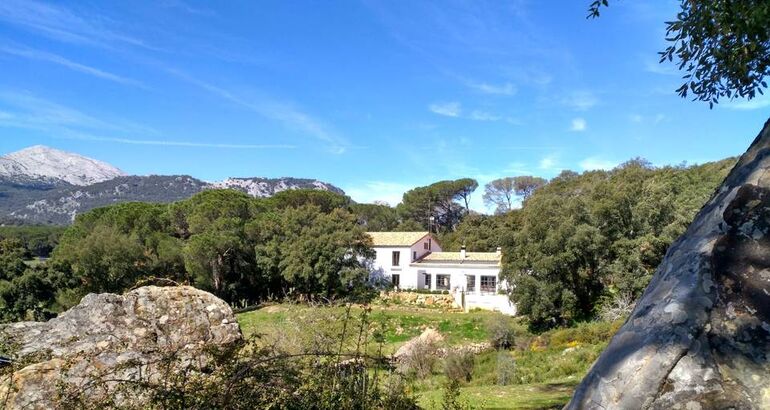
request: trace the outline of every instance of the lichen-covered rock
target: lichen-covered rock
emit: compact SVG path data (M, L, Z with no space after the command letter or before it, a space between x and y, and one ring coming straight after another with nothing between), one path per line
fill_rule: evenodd
M133 406L140 405L142 397L122 397L113 390L119 383L134 380L157 382L171 371L198 369L205 365L207 349L232 346L243 338L230 306L211 294L188 286L172 287L147 286L131 291L123 295L107 294L90 294L83 298L80 304L48 322L23 322L0 326L0 336L6 348L14 351L0 353L11 354L15 361L29 364L0 380L0 397L7 397L6 405L10 408L54 408L61 398L73 391L86 396L108 396L117 403L129 403Z
M683 236L671 246L647 289L627 321L614 337L577 389L567 409L767 409L770 405L770 120L714 195L701 210Z

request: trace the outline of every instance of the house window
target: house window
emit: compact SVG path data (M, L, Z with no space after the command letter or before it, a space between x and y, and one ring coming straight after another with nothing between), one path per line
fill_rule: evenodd
M400 275L398 274L392 274L391 277L392 283L395 288L399 288L400 284Z
M400 262L400 251L393 251L392 254L392 266L399 266Z
M436 289L445 290L449 290L450 288L450 275L438 275L437 273L436 278Z
M496 280L497 280L496 276L481 276L480 285L482 292L489 293L496 293Z
M413 261L417 259L417 252L415 251L413 251L413 257L412 259Z
M429 238L428 243L428 249L431 250L432 248L432 239Z
M469 292L475 292L475 276L473 275L469 275L467 276L466 277L467 281L466 286L466 290Z
M424 288L426 289L430 289L431 287L431 275L429 274L424 274L424 281L425 283Z
M423 244L424 250L428 250L429 248L429 242L424 242Z

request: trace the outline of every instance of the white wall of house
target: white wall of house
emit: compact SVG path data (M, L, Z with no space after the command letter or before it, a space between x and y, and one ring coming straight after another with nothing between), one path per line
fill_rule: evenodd
M499 278L500 266L494 263L449 263L418 261L428 253L441 251L440 245L430 236L426 236L411 246L374 246L375 258L371 263L374 276L391 283L394 276L398 274L398 289L416 289L447 290L454 295L457 306L461 308L464 291L465 307L469 309L478 308L499 311L506 314L515 315L517 309L506 294L499 294L498 290L507 290L507 284ZM398 264L394 265L394 252L398 252ZM493 278L495 284L490 287L490 282ZM469 277L473 278L472 282L467 281ZM439 279L444 285L439 285Z
M421 258L428 253L441 251L440 246L431 236L427 235L410 247L378 246L373 248L376 254L375 258L372 262L372 268L376 275L380 275L385 279L392 279L392 275L398 275L399 288L404 289L413 289L419 287L418 278L410 267L412 263ZM394 259L393 252L399 252L398 265L393 264Z
M488 265L458 264L446 265L422 263L416 263L411 266L417 271L418 281L418 287L422 289L458 291L458 290L464 290L468 293L485 294L495 294L501 285L498 279L500 268L497 266ZM488 277L495 278L495 290L486 289L482 292L481 285L482 277ZM449 287L437 287L439 276L448 277L449 281ZM468 277L474 277L473 289L469 289L468 282ZM429 288L425 280L430 279ZM426 277L430 274L430 278Z

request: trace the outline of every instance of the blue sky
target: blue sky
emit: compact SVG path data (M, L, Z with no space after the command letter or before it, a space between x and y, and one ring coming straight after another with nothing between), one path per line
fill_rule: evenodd
M384 200L396 204L405 190L443 179L473 177L483 184L494 178L526 174L553 177L563 169L580 170L609 167L633 157L642 156L657 165L704 162L742 153L768 117L770 99L725 102L713 109L675 96L680 77L672 65L658 65L656 52L665 47L663 22L676 15L676 1L617 1L597 20L585 20L588 0L563 2L525 1L348 1L330 2L262 1L195 2L191 0L55 2L2 0L0 12L0 154L38 143L104 160L132 174L188 174L210 181L232 176L311 177L335 183L358 201ZM474 209L483 210L481 188L473 196Z

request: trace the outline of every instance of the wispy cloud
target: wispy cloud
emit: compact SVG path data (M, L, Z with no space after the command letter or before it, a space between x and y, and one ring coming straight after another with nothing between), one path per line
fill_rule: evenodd
M182 147L205 148L240 149L292 149L297 146L286 144L243 144L221 143L198 142L188 141L164 140L150 140L110 137L102 137L77 133L61 136L59 138L80 140L102 142L108 142L135 145L172 146Z
M451 117L459 117L462 112L461 104L458 102L437 102L429 105L428 109L432 112L439 115Z
M37 97L29 93L17 92L0 92L0 104L9 107L5 119L19 126L29 128L43 128L55 126L116 131L128 131L132 130L130 125L121 124L117 121L104 121L83 113L75 109Z
M117 32L107 26L114 26L115 22L103 16L94 16L82 17L65 7L58 5L42 3L34 0L5 0L0 3L0 20L16 25L58 41L81 44L85 44L111 48L119 44L156 50L158 49L137 38Z
M461 103L457 102L437 102L429 105L428 110L438 115L455 118L461 118L476 121L505 121L511 124L518 125L522 123L519 120L509 117L496 114L483 110L475 109L466 114L465 114Z
M592 108L599 103L599 99L595 95L595 94L589 91L576 91L562 98L561 103L577 111L586 111Z
M543 157L539 162L538 167L542 170L553 170L557 168L558 160L558 154L550 154Z
M121 120L108 120L99 119L75 109L24 93L0 92L0 106L6 106L6 110L0 111L0 127L4 127L42 131L48 136L55 138L137 145L172 146L185 147L249 149L290 149L296 146L285 144L240 144L221 142L182 141L170 139L106 136L102 134L132 134L155 135L160 134L156 130Z
M467 86L475 90L486 94L511 96L517 94L517 87L511 83L506 82L502 84L492 84L484 82L477 82L469 81L466 82Z
M666 120L667 115L660 113L653 115L649 115L633 114L629 115L629 121L636 124L649 124L656 125Z
M570 131L577 132L581 132L586 130L587 128L587 123L585 119L581 118L575 118L571 121L570 130Z
M179 70L168 68L166 71L178 78L196 86L212 94L269 119L277 121L289 127L310 135L326 144L330 152L337 154L343 154L350 145L343 138L337 135L321 122L308 114L301 111L290 104L263 98L256 100L249 100L236 94L232 91L216 85L195 78Z
M578 164L581 168L581 169L586 171L591 170L609 170L615 168L619 163L618 161L614 161L610 160L602 159L598 157L590 157L583 160Z
M679 73L671 63L667 62L661 63L654 61L648 60L644 60L644 71L652 73L662 75L675 76L679 74Z
M502 119L502 116L492 114L488 112L479 110L473 110L469 116L470 119L478 121L497 121Z
M56 54L24 47L25 48L0 45L0 52L11 55L24 58L29 59L47 62L63 66L69 69L107 80L123 84L144 88L144 85L139 81L101 70L93 67L78 63Z
M733 101L723 104L724 107L729 109L736 110L755 110L764 108L770 106L770 94L759 97L754 98L750 100Z

